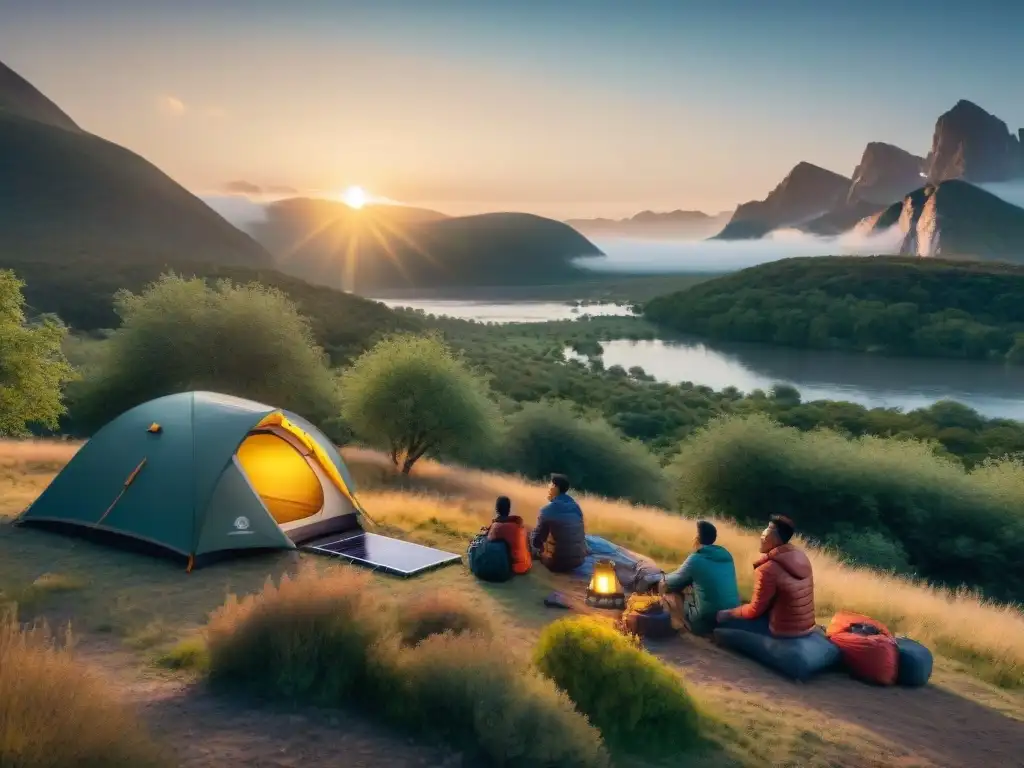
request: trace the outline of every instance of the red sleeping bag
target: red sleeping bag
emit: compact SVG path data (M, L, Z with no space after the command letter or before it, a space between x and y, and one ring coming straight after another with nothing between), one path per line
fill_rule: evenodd
M852 676L867 682L888 686L897 683L899 656L898 647L888 628L882 623L862 615L842 611L832 618L826 633L829 638L841 651L843 663Z

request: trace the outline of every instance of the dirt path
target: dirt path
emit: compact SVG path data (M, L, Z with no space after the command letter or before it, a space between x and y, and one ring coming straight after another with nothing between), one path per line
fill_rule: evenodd
M647 642L648 650L682 670L695 682L814 710L836 720L861 727L945 768L1024 768L1024 723L933 684L919 690L893 687L880 688L860 683L841 673L825 674L806 683L791 682L751 660L720 649L709 641L691 636L657 642ZM592 612L584 603L584 585L566 584L565 591L575 611Z

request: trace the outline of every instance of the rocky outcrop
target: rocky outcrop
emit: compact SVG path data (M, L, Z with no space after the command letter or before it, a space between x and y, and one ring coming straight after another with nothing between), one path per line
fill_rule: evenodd
M891 144L879 142L871 142L866 146L859 164L854 170L847 199L851 204L858 201L887 205L899 200L922 184L922 170L926 160Z
M1024 210L970 183L960 180L949 180L937 185L930 184L915 191L882 212L862 222L857 228L866 234L880 233L895 226L904 234L899 254L922 257L968 258L1024 263Z
M926 176L932 184L951 179L958 179L978 183L1005 181L1018 176L1024 171L1024 154L1019 136L1014 136L1003 121L971 102L962 99L951 109L939 117L936 123L931 150L926 163Z
M763 201L752 201L739 206L726 226L714 239L730 240L759 238L775 229L799 225L817 218L842 205L845 201L852 182L849 178L809 163L801 162L791 170L779 185L769 193Z

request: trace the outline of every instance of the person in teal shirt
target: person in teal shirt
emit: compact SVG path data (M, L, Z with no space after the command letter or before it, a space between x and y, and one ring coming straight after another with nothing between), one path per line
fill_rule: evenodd
M662 599L671 617L673 626L677 630L687 630L696 635L707 635L715 628L717 612L734 608L740 605L740 601L733 558L728 550L715 544L718 531L712 523L698 520L694 552L687 558L677 570L667 575L662 582Z

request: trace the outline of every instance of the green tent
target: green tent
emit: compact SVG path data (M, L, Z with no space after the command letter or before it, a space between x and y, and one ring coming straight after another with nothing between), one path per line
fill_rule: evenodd
M98 431L19 519L20 523L84 533L95 531L129 537L189 558L189 568L205 556L236 550L295 548L296 544L326 535L360 528L360 508L348 470L334 445L309 422L296 415L262 404L211 392L190 392L163 397L130 409Z

